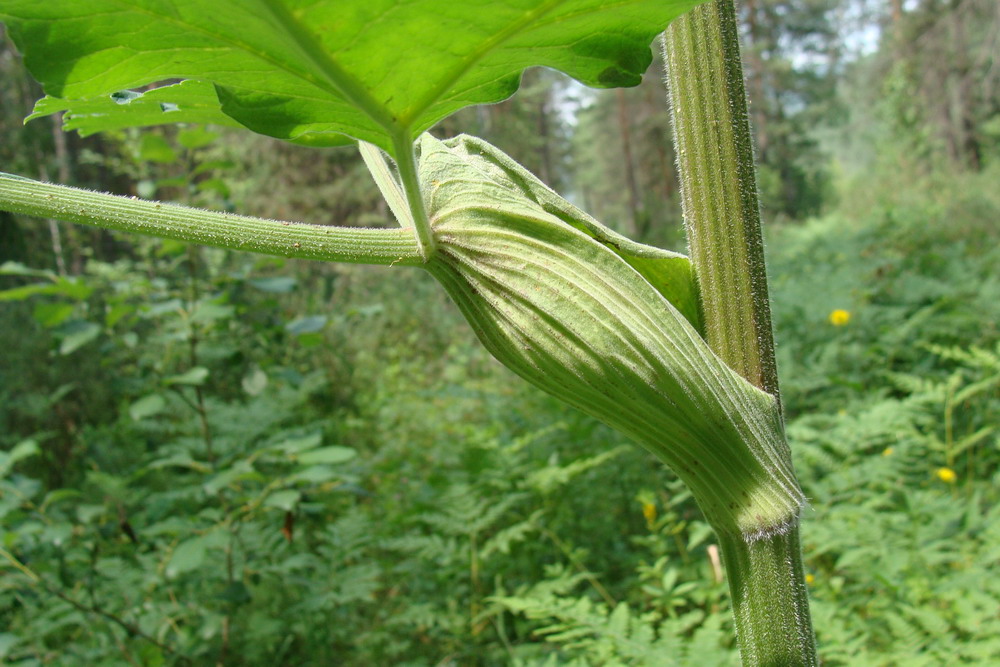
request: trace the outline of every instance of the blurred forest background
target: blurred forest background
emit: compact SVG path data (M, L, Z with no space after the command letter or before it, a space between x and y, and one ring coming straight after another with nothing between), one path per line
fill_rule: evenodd
M17 665L737 665L728 602L712 534L675 476L622 437L529 387L488 357L442 291L421 271L286 261L0 214L0 662ZM787 427L798 472L811 503L803 522L805 558L821 655L826 665L1000 664L1000 270L1000 4L990 0L745 0L740 5ZM342 225L391 225L390 216L354 150L306 150L255 136L196 126L80 137L49 117L21 125L40 93L8 41L0 41L0 164L5 171L74 185L283 219ZM439 137L464 132L486 137L602 221L639 240L684 249L665 91L657 62L640 87L619 91L588 91L547 70L528 71L519 94L505 103L463 111L435 130Z

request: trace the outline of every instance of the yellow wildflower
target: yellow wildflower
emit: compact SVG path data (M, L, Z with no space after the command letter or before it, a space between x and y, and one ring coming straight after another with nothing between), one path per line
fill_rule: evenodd
M812 585L815 581L815 576L810 573L805 575L805 580L807 584Z
M892 447L886 447L882 453L883 454L881 455L886 457L891 456L894 452L894 448Z
M852 314L849 311L841 309L835 309L830 314L828 318L830 323L835 326L843 326L849 323Z
M650 529L652 528L657 516L657 512L655 504L648 502L644 502L642 506L642 512Z
M946 467L937 468L936 475L942 482L949 483L953 483L957 480L957 475L953 469Z

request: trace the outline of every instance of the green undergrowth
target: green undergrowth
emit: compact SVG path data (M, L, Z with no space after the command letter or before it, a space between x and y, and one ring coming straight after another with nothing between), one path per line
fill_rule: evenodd
M418 271L289 263L142 240L119 263L90 262L80 278L56 280L8 265L0 304L0 522L0 657L8 664L665 665L737 665L725 584L718 579L714 538L677 479L619 436L529 387L489 358L439 289ZM996 228L1000 207L985 194L891 201L855 217L841 214L772 231L768 249L785 412L798 473L809 500L802 531L821 657L827 665L986 664L1000 659L1000 584L990 574L1000 556L996 414L1000 414L1000 253Z
M995 615L1000 588L988 573L1000 555L997 506L1000 391L1000 247L996 222L1000 217L1000 202L988 189L971 190L956 178L948 189L908 190L857 220L839 214L774 233L770 269L789 436L800 480L811 503L803 522L803 539L820 651L826 664L887 665L985 664L1000 659L1000 619Z

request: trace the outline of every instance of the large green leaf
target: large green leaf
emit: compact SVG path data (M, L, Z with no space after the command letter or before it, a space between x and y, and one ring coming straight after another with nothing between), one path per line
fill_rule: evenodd
M62 111L68 112L64 117L64 130L78 130L83 137L98 132L133 127L140 127L171 123L209 123L241 127L237 122L221 113L214 86L210 83L188 80L176 84L162 86L146 92L123 91L84 100L70 100L48 96L38 101L28 120Z
M70 126L89 132L107 128L190 120L226 123L232 119L257 132L309 145L334 145L348 141L344 134L392 149L392 135L415 135L463 106L502 100L516 90L522 70L538 65L556 68L593 87L635 86L651 61L650 43L669 21L701 0L212 0L0 0L0 17L49 97L39 105L38 114L66 109ZM140 93L152 86L158 90L130 100L129 89ZM173 85L180 79L195 80L195 84Z

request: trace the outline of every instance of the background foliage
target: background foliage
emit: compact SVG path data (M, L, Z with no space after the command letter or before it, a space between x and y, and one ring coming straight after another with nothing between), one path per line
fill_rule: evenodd
M12 664L325 664L720 665L736 663L726 592L710 531L674 477L617 435L521 383L486 355L442 293L420 272L312 264L234 254L1 215L0 225L0 520L0 659ZM905 665L1000 662L1000 586L990 574L1000 558L998 415L1000 408L1000 191L1000 110L995 63L1000 25L995 4L984 0L891 4L884 15L847 1L758 0L743 4L748 74L769 237L769 268L788 431L802 484L811 501L802 532L821 657L829 665ZM38 92L5 42L0 45L0 158L8 171L108 190L275 217L338 224L381 225L389 216L351 151L308 151L267 140L194 127L78 138L44 120L20 126ZM542 70L528 72L522 94L500 105L464 110L438 130L482 134L607 222L644 240L675 245L681 233L662 85L655 70L636 88L598 95Z

